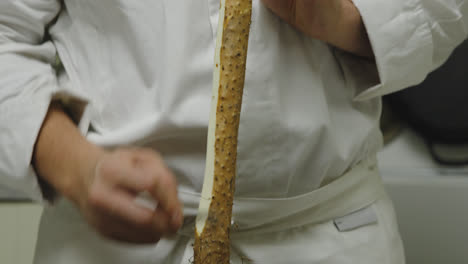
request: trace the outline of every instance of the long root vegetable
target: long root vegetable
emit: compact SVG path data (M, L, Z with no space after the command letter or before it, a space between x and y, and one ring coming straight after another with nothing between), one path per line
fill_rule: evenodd
M194 264L228 264L230 257L230 232L236 170L237 140L244 84L248 42L252 10L252 0L221 0L216 49L213 86L213 95L208 134L207 154L204 183L196 223L194 250Z

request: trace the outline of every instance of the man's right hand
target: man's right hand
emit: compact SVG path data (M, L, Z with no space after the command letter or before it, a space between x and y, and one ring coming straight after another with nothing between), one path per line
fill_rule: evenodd
M122 149L109 152L89 142L81 134L75 125L65 113L59 104L53 102L44 121L35 146L32 163L39 177L52 186L58 192L73 202L79 209L89 224L105 237L123 242L136 243L155 243L162 237L175 233L181 227L183 219L182 207L177 195L177 186L175 178L159 155L151 149ZM149 193L157 204L157 208L153 210L135 203L136 196L144 192Z
M163 236L172 234L178 230L182 224L182 208L177 196L177 186L175 178L162 159L156 152L146 149L123 149L101 155L92 174L82 178L70 198L77 204L88 223L104 236L116 240L134 243L155 243ZM135 203L136 196L143 192L148 192L157 203L157 208L153 210Z

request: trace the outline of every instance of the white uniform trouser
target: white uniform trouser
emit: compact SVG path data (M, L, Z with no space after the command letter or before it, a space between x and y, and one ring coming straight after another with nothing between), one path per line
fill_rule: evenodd
M374 160L363 162L335 181L315 191L296 197L285 199L236 199L233 214L231 263L255 263L284 264L288 263L333 264L355 263L366 264L404 264L404 255L392 204L384 190ZM184 226L177 236L171 239L164 239L156 245L146 246L127 245L102 239L90 229L77 212L68 202L62 200L53 208L46 209L41 222L36 251L35 264L114 264L191 263L193 236L193 217L188 217ZM344 231L338 230L334 220L363 208L374 211L377 221L361 225L357 224L355 229ZM196 213L199 196L195 194L181 193L181 198L184 202L186 212L189 216Z

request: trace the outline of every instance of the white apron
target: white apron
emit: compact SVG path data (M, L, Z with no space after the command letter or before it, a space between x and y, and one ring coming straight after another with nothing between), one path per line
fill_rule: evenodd
M234 204L233 214L231 263L299 263L342 264L350 262L364 264L404 264L404 257L402 243L399 235L392 204L385 192L373 159L361 163L335 181L310 193L286 199L271 199L237 198ZM143 246L127 245L102 239L88 227L79 214L69 203L63 200L54 208L46 208L41 222L35 264L146 264L161 263L190 264L193 256L193 228L199 195L181 191L180 196L184 203L186 216L184 226L174 238L161 240L157 245Z

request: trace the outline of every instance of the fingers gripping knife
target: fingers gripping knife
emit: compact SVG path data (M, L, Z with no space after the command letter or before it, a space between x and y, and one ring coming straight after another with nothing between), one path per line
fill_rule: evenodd
M194 250L194 264L228 264L230 257L230 231L235 181L235 176L237 149L237 139L242 99L244 83L248 43L252 9L252 0L221 0L217 38L213 86L213 97L208 132L207 156L204 183L196 223Z

